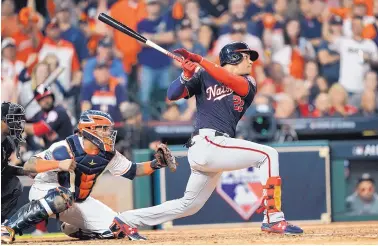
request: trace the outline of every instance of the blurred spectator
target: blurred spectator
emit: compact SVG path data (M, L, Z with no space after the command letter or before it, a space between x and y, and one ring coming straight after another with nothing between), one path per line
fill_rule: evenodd
M326 4L321 0L300 0L300 7L302 14L300 18L301 32L301 37L303 37L310 41L312 45L316 48L320 45L321 41L322 29L322 24L320 19L321 13L325 10Z
M34 97L34 91L39 85L43 83L50 73L49 66L44 60L35 65L33 69L29 80L23 83L18 83L18 91L19 93L18 98L18 102L25 108L26 114L26 119L30 119L36 114L40 111L40 107L37 102L33 99ZM28 107L24 107L32 100L34 100L30 104Z
M89 109L98 110L109 113L113 119L115 123L115 129L120 131L117 135L117 140L123 138L122 130L124 125L122 114L126 109L128 103L127 101L126 90L124 86L119 83L117 79L111 76L109 69L109 65L105 63L96 63L96 67L94 73L95 81L83 86L81 93L81 107L82 111L89 110Z
M378 93L378 78L377 73L373 71L369 71L365 76L364 83L364 92L368 91L372 91L373 92ZM362 93L357 93L353 95L349 98L349 100L350 104L356 107L359 107L361 102L361 97ZM377 100L376 104L378 107L378 97Z
M14 34L19 31L18 15L15 11L15 7L14 0L3 0L1 6L1 24L2 22L1 29L1 34L2 38L10 37Z
M4 38L1 43L1 92L2 100L5 101L17 102L17 78L19 74L23 68L24 64L16 59L16 50L15 41L11 38Z
M19 31L15 32L12 36L15 41L17 49L16 59L21 61L25 63L31 54L38 52L41 47L43 39L43 36L39 29L38 24L38 16L29 8L25 7L19 12L18 16L19 26L20 26Z
M314 104L313 103L316 97L319 93L328 93L328 88L329 88L327 80L322 76L318 76L315 80L315 84L310 88L310 93L309 100L310 104Z
M58 3L55 10L56 14L57 22L61 31L61 38L70 42L74 45L76 53L80 62L82 62L89 57L86 40L87 41L85 36L80 29L72 25L71 18L70 5L67 1L63 1Z
M210 26L210 22L203 12L199 7L199 4L197 0L188 0L185 5L185 14L186 18L190 20L192 31L193 29L193 39L198 41L206 50L210 48L210 44L212 39L213 32Z
M170 49L173 50L180 48L184 48L190 52L198 54L202 56L206 56L206 49L195 39L194 38L193 33L193 29L191 23L189 19L183 19L179 25L178 24L177 32L177 36L178 40L175 45ZM172 76L174 79L178 77L181 73L182 71L181 67L181 63L180 63L175 60L174 59L173 64L174 64Z
M373 91L364 91L362 95L361 96L361 102L360 109L358 113L358 116L364 116L362 117L369 116L373 116L377 114L378 113L377 106L376 101L377 103L377 93Z
M68 106L70 105L65 105L64 101L69 98L74 97L74 105L72 108L72 113L74 113L75 118L78 119L81 113L80 103L79 102L79 98L81 86L81 81L72 81L68 90L63 86L59 79L56 79L52 85L51 86L52 89L54 93L55 99L55 100L58 104L62 104L62 106ZM44 61L47 63L49 67L49 71L52 72L56 70L59 66L59 62L58 58L55 54L51 53L50 53L44 58L43 62ZM58 91L60 97L57 97Z
M258 59L263 59L263 49L261 41L257 36L252 35L247 32L247 22L245 19L236 17L232 20L230 33L222 35L218 38L212 51L212 53L214 57L218 57L220 50L227 44L238 41L245 42L250 48L255 50L260 54L260 58Z
M315 52L310 42L309 42L304 38L300 36L300 25L298 20L293 19L287 22L284 31L284 40L285 46L273 54L272 58L273 62L277 62L283 66L285 74L290 75L298 79L303 79L304 75L304 66L306 60L315 58Z
M272 80L273 84L275 88L275 93L280 93L284 91L284 85L283 81L285 77L285 73L284 73L282 65L279 63L272 63L268 68L268 72L269 76Z
M29 122L33 122L25 124L25 133L32 136L36 136L42 138L44 143L44 149L48 148L54 143L63 140L67 137L71 135L73 131L71 120L66 110L60 105L56 106L55 103L55 98L53 93L50 88L41 85L36 88L34 92L35 99L38 103L41 109Z
M133 0L120 0L112 5L110 9L110 15L117 20L122 23L134 30L137 30L137 24L143 19L147 16L145 1ZM119 58L123 60L124 69L129 75L131 72L132 66L136 65L137 59L137 55L141 47L137 40L126 35L112 28L112 32L116 47L116 51L115 55Z
M367 215L378 214L378 195L375 191L375 180L368 173L364 173L357 183L355 192L346 198L346 202L347 208L351 216L352 215Z
M165 112L161 115L163 120L172 121L186 121L193 120L194 113L196 112L196 102L195 98L191 98L187 100L183 99L182 99L178 101L168 101L167 103Z
M327 33L325 33L325 38L329 41L334 43L334 48L338 50L340 54L340 77L339 81L350 94L362 92L364 88L361 86L363 81L364 75L368 72L370 64L374 66L378 64L378 51L377 47L373 41L362 38L362 29L363 27L361 18L355 16L352 21L353 38L348 38L340 37L336 39Z
M315 84L316 79L319 75L319 72L318 65L315 61L311 60L305 64L304 73L304 82L307 87L310 88Z
M313 111L311 116L314 117L318 118L319 117L325 117L329 116L329 112L331 108L331 103L329 95L326 93L319 93L315 100L315 110Z
M87 85L94 81L94 71L97 63L107 63L110 68L110 72L113 77L117 78L118 82L122 84L123 86L127 86L128 79L123 67L122 61L114 56L113 51L113 41L108 37L104 37L98 44L97 49L96 56L88 59L84 67L83 72L83 85Z
M296 118L297 117L296 108L295 102L291 96L287 94L282 94L277 97L277 104L275 112L275 118L280 119L292 118Z
M230 17L230 20L235 19L244 19L247 24L247 32L251 34L256 35L256 24L248 19L248 16L246 15L247 7L246 1L242 0L231 0L229 3L229 8L228 12L227 12ZM219 31L218 34L219 36L231 32L232 28L232 22L231 24L229 20L227 23L221 26Z
M330 42L326 40L322 40L318 48L318 52L317 54L320 65L320 69L321 73L327 80L331 84L338 82L339 78L340 66L340 56L338 52L334 50L333 46L334 44L332 41ZM336 40L342 36L342 21L341 17L337 16L333 16L329 21L330 22L326 21L324 25L323 23L323 28L322 32L332 36L332 40ZM325 30L327 28L330 30Z
M347 92L341 84L335 82L329 90L329 94L332 106L330 110L330 115L333 116L339 116L343 117L355 114L358 110L353 106L348 104L348 94Z
M139 64L141 65L140 74L140 96L143 106L143 115L144 119L150 119L150 100L152 92L154 88L159 88L165 91L168 87L170 82L170 66L172 62L172 59L153 48L143 45L142 51L138 54ZM161 9L161 4L159 0L147 0L147 10L148 14L147 17L138 23L138 32L148 39L162 46L163 48L168 49L170 45L174 43L174 23L164 16L160 15ZM163 103L165 96L163 96L157 95L157 99Z
M119 142L116 146L117 150L123 153L128 158L132 158L132 153L133 149L147 149L156 150L157 146L160 142L160 140L154 129L149 127L143 123L142 118L142 114L138 105L134 103L129 103L126 109L123 113L123 116L126 121L126 124L124 128L125 135L124 139Z
M227 11L228 11L228 8L229 0L220 0L216 1L208 0L199 0L199 2L201 9L207 13L211 19L211 23L215 26L218 27L224 25L228 22L230 21L230 16Z
M310 109L309 100L309 89L303 82L303 81L298 80L294 82L294 87L292 91L291 89L291 95L294 100L295 100L297 112L298 112L299 116L304 117L308 117L310 114L312 110Z
M67 89L69 89L72 82L76 83L81 80L82 75L80 69L80 65L77 54L74 47L72 43L61 38L61 31L56 20L51 21L46 28L46 36L44 40L38 56L39 60L43 60L46 56L52 53L58 57L59 62L59 66L64 67L64 70L59 77L59 79L63 86Z
M373 16L368 16L367 13L367 5L366 0L355 0L353 4L351 9L352 13L348 17L344 19L343 26L343 33L347 38L351 38L355 35L353 31L353 23L352 23L354 18L357 17L361 19L362 29L366 26L373 24L375 20Z
M263 0L254 0L256 1L251 1L251 2L248 7L247 12L247 16L250 16L252 21L257 21L261 20L266 13L274 13L273 6L270 2Z

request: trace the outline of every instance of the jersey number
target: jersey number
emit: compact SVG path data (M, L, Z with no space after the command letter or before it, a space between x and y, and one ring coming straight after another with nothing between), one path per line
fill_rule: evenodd
M233 96L234 110L235 110L239 112L242 112L243 110L244 102L241 98L240 96L236 95Z

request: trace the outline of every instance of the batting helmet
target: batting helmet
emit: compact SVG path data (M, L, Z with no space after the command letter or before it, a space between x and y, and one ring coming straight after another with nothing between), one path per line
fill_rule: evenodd
M220 65L223 66L226 64L229 64L234 65L238 64L242 61L243 57L242 53L248 53L250 56L251 61L255 61L257 60L259 56L258 52L255 51L250 49L246 43L242 42L234 42L224 46L221 50L219 56L220 61Z
M34 91L34 96L37 102L44 98L48 96L52 96L55 101L55 97L50 87L47 87L42 84L41 83Z
M114 122L111 116L107 113L96 110L87 110L82 113L80 117L79 122L77 127L82 136L90 141L102 150L105 151L113 152L114 150L117 131L113 130Z

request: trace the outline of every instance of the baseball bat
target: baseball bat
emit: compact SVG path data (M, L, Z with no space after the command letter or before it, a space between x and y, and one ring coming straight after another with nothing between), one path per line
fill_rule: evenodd
M127 26L116 20L110 16L104 13L100 13L98 17L99 20L110 26L127 35L143 43L144 43L150 47L155 49L181 63L182 59L182 58L165 49L153 42L147 39L139 33L133 30Z
M49 75L41 85L49 86L55 82L58 77L64 70L64 68L62 67L58 67ZM35 97L33 97L26 105L25 107L24 107L26 111L26 108L34 101Z

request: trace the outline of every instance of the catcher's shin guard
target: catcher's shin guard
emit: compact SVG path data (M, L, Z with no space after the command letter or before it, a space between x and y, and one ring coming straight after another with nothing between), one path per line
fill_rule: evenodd
M120 218L116 217L115 217L112 224L111 223L110 229L113 233L115 238L123 238L127 236L130 240L147 240L147 239L139 234L137 228L133 228L128 225L121 220Z
M72 204L72 196L71 192L67 189L63 187L57 187L57 188L49 190L45 197L38 200L34 200L20 208L4 225L8 227L13 229L17 233L22 234L22 231L40 222L49 218L53 214L58 214L64 211L69 208Z
M270 177L267 181L266 185L263 186L263 194L264 194L262 203L257 212L262 213L265 209L267 214L269 217L269 213L281 212L281 178L278 176L275 177Z

